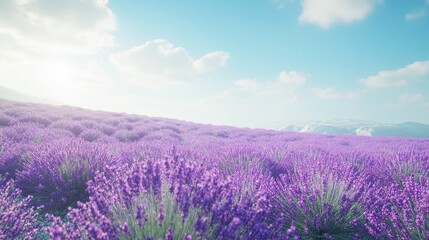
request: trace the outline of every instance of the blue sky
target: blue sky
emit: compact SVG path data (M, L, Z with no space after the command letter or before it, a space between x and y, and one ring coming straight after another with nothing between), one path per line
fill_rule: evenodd
M180 119L197 122L254 127L267 127L274 122L287 122L304 119L325 120L336 118L364 119L385 122L417 121L429 124L429 0L402 1L386 0L291 0L184 1L66 0L5 0L0 3L0 85L32 95L52 99L61 103L102 110L126 112Z

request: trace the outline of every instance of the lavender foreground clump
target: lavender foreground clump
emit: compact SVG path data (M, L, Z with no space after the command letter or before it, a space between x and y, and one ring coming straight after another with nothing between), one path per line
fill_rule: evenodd
M261 217L262 208L256 209L257 203L247 202L245 206L235 202L230 180L224 179L218 175L218 171L207 170L195 163L186 161L178 156L173 155L158 161L137 161L128 168L122 168L110 169L108 174L98 174L94 181L89 182L90 201L84 204L80 203L78 209L71 209L67 217L69 221L63 223L59 218L51 217L54 223L47 230L51 238L74 239L84 238L95 239L229 239L271 239L279 236L268 231L269 226L262 223L252 225L248 223L266 220ZM284 239L288 238L285 233Z
M353 239L357 238L368 237L364 227L365 220L364 215L363 201L366 191L369 187L365 175L356 170L349 164L345 164L332 158L326 157L323 162L317 160L296 162L293 168L286 174L282 174L274 189L278 193L273 196L273 200L275 208L275 217L279 218L283 218L285 222L293 222L297 228L299 235L305 238L316 239Z
M24 194L33 196L32 203L36 205L44 205L47 211L61 211L73 206L79 201L84 201L88 200L88 194L86 190L86 182L93 179L97 171L100 171L108 165L114 165L117 161L117 159L107 146L101 144L89 143L78 140L63 140L54 142L39 147L33 151L32 157L24 164L24 170L17 173L16 185L22 190Z
M421 176L418 177L410 176L403 179L401 184L395 183L391 185L382 187L373 190L370 198L367 199L367 207L365 213L368 222L367 227L369 232L374 236L378 238L401 239L429 239L429 180Z
M37 209L28 206L31 200L31 196L22 199L20 190L15 188L13 180L6 181L6 178L0 177L0 239L34 239L40 228L36 223L37 213Z

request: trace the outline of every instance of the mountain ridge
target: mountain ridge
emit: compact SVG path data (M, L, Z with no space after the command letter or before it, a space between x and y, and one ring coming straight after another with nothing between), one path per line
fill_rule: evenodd
M411 137L429 138L429 124L411 121L408 121L400 123L382 123L373 121L359 120L352 120L346 119L344 120L338 119L323 121L307 121L290 124L285 127L276 128L276 130L285 131L330 134L348 134L360 136L388 136Z

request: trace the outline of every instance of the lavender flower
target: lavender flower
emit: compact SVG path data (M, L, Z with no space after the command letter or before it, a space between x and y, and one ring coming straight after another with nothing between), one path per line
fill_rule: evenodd
M0 176L0 239L36 239L40 227L37 223L37 209L28 206L31 200L31 196L24 198L21 197L21 190L14 188L14 184L13 180L7 181Z
M17 173L17 186L26 194L33 195L33 203L37 205L45 205L45 211L54 211L67 209L67 207L75 205L77 201L84 201L88 200L88 194L86 190L86 185L87 181L93 179L97 171L104 169L108 165L114 165L118 160L113 154L109 153L109 148L104 145L84 142L76 140L72 141L68 140L63 140L50 143L43 146L34 151L31 159L24 164L24 170Z

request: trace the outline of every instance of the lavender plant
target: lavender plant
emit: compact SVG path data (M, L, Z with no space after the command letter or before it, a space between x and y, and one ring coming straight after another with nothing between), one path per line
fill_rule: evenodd
M0 127L2 127L9 126L13 124L14 120L13 118L5 114L1 113L0 114Z
M33 195L32 203L36 205L45 205L45 211L49 212L66 210L70 206L74 206L77 201L84 201L88 200L88 194L86 190L86 185L87 181L93 179L97 171L101 171L108 165L112 165L116 164L118 160L106 145L85 142L77 140L63 140L47 144L33 152L31 159L25 163L23 171L18 172L16 184L26 195Z
M23 198L21 196L21 191L15 188L13 180L6 181L6 178L0 177L0 239L35 239L40 228L36 220L38 216L37 209L28 206L31 200L31 196Z
M69 222L62 222L57 218L53 218L54 223L47 230L52 238L59 236L67 238L80 237L95 239L99 238L120 239L138 239L153 238L190 239L196 238L215 239L236 239L257 236L263 226L250 229L246 221L258 212L246 208L250 205L241 205L234 204L233 193L230 189L230 182L219 177L216 171L209 171L175 156L171 156L161 161L138 161L129 168L118 168L97 176L95 180L90 182L91 200L85 204L79 204L79 208L70 210L68 216ZM111 174L117 176L112 178Z
M59 120L59 121L52 123L52 127L55 128L57 128L67 130L71 132L76 136L78 136L84 129L84 127L78 122L67 120Z
M417 177L411 176L402 178L400 183L394 183L390 185L379 187L372 189L370 196L366 200L366 204L365 215L368 222L366 226L370 234L376 238L403 239L429 239L429 180L421 176Z
M93 129L88 129L90 130L85 130L78 136L81 138L86 141L90 142L94 142L95 141L103 136L103 133L97 130Z
M133 142L137 141L142 138L145 134L145 132L140 132L127 130L123 129L118 129L120 130L115 131L114 136L116 138L120 141L123 142Z
M107 124L101 123L103 124L98 125L98 129L106 135L109 136L111 136L116 130L115 128Z
M286 223L293 223L297 228L300 235L306 238L317 239L348 239L365 237L366 233L364 227L365 222L363 200L366 190L365 175L355 171L346 164L328 159L319 160L317 161L309 161L299 162L292 171L282 175L273 190L278 193L273 196L274 214L275 218L283 218Z
M0 175L5 175L6 173L8 177L14 178L17 171L22 171L24 165L31 157L32 150L33 146L26 144L14 144L6 140L0 139Z

